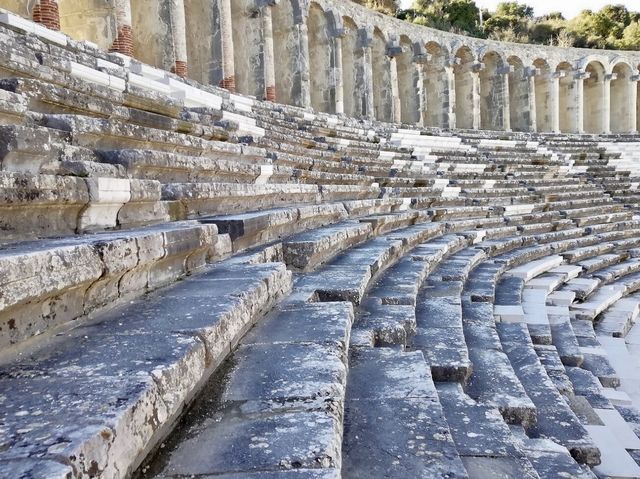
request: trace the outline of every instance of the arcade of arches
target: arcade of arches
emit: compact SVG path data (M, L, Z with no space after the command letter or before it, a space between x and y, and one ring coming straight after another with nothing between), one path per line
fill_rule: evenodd
M407 33L384 27L384 21L398 29L400 25L346 2L295 0L0 0L0 7L64 33L77 40L93 42L103 49L129 56L205 84L211 84L256 97L335 114L420 125L425 127L604 134L638 132L640 121L638 54L619 52L591 53L584 50L565 50L570 58L558 58L558 49L535 47L535 57L526 58L512 45L466 38L411 25L406 27ZM359 11L359 19L348 15L353 11ZM547 58L546 51L554 52L555 58Z

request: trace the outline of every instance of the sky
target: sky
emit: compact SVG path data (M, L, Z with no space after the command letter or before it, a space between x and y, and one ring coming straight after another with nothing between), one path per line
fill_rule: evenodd
M536 16L542 15L554 11L561 11L567 19L573 18L581 11L585 9L597 10L608 4L622 4L626 5L628 9L636 11L640 10L640 2L637 0L567 0L563 1L553 0L526 0L522 2L534 7ZM502 0L475 0L476 4L481 8L486 8L490 10L494 10L496 6ZM414 0L401 0L402 7L407 8L411 6Z

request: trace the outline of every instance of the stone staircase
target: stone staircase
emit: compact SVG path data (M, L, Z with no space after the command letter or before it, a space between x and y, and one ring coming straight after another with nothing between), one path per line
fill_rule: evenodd
M640 478L640 389L639 382L640 226L634 194L633 138L469 132L435 132L323 114L255 100L197 84L86 45L0 26L0 119L0 477L32 478L217 477L221 478L594 477Z

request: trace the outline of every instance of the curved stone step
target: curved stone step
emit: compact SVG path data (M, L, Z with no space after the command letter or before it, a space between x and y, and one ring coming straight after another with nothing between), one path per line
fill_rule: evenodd
M171 426L211 373L229 353L238 339L255 320L270 309L291 287L291 277L282 264L242 265L227 265L223 262L205 272L98 317L94 321L53 339L40 350L2 366L1 381L4 394L2 417L4 450L0 455L2 459L67 459L77 475L101 473L106 476L131 473L154 446L168 433ZM60 467L52 462L46 476ZM37 414L38 424L31 421Z

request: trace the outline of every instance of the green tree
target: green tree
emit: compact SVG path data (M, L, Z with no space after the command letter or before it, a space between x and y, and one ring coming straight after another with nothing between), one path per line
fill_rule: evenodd
M411 11L404 14L410 18L416 23L436 28L473 36L482 36L483 33L480 27L480 11L473 0L415 0Z
M616 46L621 49L626 50L640 50L640 21L634 21L627 26L623 31L622 38L618 41Z

